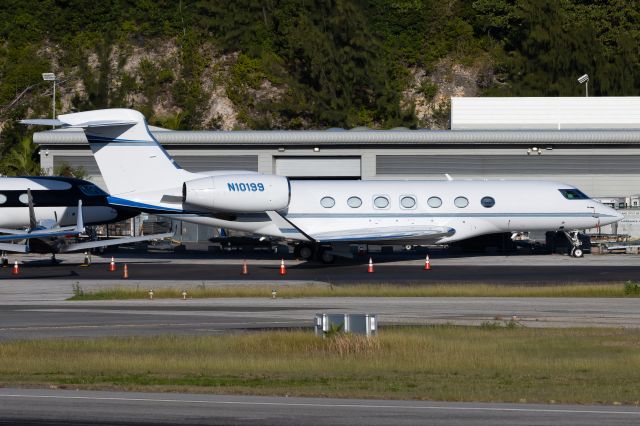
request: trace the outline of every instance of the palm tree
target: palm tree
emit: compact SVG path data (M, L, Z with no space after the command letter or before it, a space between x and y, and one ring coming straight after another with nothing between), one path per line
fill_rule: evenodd
M38 148L32 141L31 137L25 137L5 155L0 162L3 173L10 176L29 175L42 175L43 172L37 159L38 158L37 153Z

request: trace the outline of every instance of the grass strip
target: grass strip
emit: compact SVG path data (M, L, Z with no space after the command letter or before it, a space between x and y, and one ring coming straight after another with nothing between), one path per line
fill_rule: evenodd
M544 286L471 284L426 284L404 285L380 284L345 285L263 285L211 286L199 285L193 288L159 288L153 290L153 298L182 298L182 291L186 290L188 298L272 297L272 290L276 289L278 298L331 297L587 297L640 297L640 287L636 283L628 282L624 284L575 284ZM104 288L93 291L86 291L77 283L73 288L74 295L68 300L120 300L149 298L149 289L125 287Z
M436 326L432 327L386 328L375 338L349 335L320 338L307 331L274 331L218 336L191 337L177 336L11 341L0 343L0 386L54 386L72 388L92 388L274 395L415 399L461 401L550 402L592 404L640 404L640 331L629 329L531 329L490 325L482 327Z

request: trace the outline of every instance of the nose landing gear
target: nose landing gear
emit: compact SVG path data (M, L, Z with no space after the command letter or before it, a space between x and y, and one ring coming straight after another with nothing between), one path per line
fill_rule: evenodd
M577 231L570 232L564 231L565 236L571 245L570 255L574 257L579 258L583 257L584 253L582 247L582 242L579 237L579 232Z

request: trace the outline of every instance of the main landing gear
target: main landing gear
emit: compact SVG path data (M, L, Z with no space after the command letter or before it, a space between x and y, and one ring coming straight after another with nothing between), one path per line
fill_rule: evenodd
M332 252L332 248L318 245L318 244L301 243L296 245L294 249L294 255L298 258L307 261L314 259L317 259L321 261L326 264L333 263L335 260L335 256Z

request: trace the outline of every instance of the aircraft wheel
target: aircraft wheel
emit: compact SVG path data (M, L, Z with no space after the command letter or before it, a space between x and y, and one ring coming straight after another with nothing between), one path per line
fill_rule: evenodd
M299 258L303 260L309 260L313 255L313 247L307 244L300 244L295 247L294 251L294 255Z
M313 255L313 248L310 246L305 244L300 247L300 257L305 260L309 260Z
M575 248L574 250L573 248L572 254L574 257L579 258L583 257L583 250L579 248Z
M320 255L321 261L326 264L329 264L334 262L335 261L335 257L329 250L331 249L323 249Z

